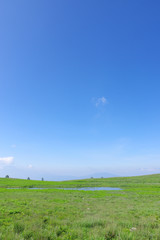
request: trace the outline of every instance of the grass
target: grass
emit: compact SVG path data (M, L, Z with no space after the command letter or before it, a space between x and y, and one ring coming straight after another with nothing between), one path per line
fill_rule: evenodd
M42 240L63 239L68 240L72 239L89 240L107 240L111 239L126 240L145 240L149 239L160 240L160 175L120 178L98 179L92 179L58 182L40 181L0 178L0 240L23 240L27 239ZM124 190L119 191L79 191L52 189L56 187L91 187L89 186L98 187L119 187ZM26 187L47 187L51 189L35 190L30 190ZM20 187L23 189L6 189L6 187Z

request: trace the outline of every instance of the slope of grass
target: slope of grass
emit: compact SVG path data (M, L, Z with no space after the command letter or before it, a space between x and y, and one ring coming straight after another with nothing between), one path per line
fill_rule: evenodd
M160 239L160 175L155 175L124 178L94 179L58 182L54 182L12 179L0 179L0 239L18 239L29 239L42 240L62 239L107 240L111 239L134 240ZM26 188L20 189L5 189L5 187L28 187L26 186L41 187L61 187L102 186L120 187L124 189L120 191L78 191L50 189L38 190L30 190Z
M110 187L119 187L123 188L138 187L150 187L150 186L159 188L160 186L160 174L155 174L153 175L138 176L132 177L126 177L106 178L84 179L80 180L62 181L47 181L31 180L7 178L0 178L0 188L5 187L3 188L10 187L20 187L24 188L33 187L42 187L46 188L65 187L105 187L103 186Z

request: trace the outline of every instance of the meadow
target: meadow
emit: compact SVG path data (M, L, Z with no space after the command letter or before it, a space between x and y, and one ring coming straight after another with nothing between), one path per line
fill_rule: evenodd
M123 240L145 240L149 239L160 240L160 174L146 176L99 179L91 179L68 181L58 182L15 179L0 178L0 240L21 240L25 239L42 240L50 240L59 239L72 240L76 239L83 240L108 240L112 239ZM115 191L85 191L71 190L53 189L57 187L119 187L123 190ZM38 190L28 189L29 186L31 188L38 187L50 188L48 189ZM16 188L14 189L6 189L8 188ZM22 189L15 189L20 187Z

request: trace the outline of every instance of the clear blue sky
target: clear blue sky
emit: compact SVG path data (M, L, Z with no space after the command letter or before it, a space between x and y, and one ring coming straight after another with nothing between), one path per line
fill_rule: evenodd
M145 0L138 1L118 0L80 0L35 0L31 1L23 0L1 0L0 5L0 118L0 176L7 174L13 177L30 177L37 179L43 176L46 179L53 179L57 176L83 176L98 172L106 172L124 176L160 172L160 30L160 2L156 0L151 1Z

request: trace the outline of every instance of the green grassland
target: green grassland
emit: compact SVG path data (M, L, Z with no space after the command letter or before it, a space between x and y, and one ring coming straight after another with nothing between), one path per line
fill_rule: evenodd
M0 178L0 239L7 240L19 240L28 239L41 240L63 239L68 240L76 239L83 240L107 240L111 239L126 240L134 240L160 239L160 174L146 176L119 178L97 179L91 179L68 181L59 182L13 179ZM123 190L115 191L89 191L67 190L53 189L57 187L119 187ZM36 190L26 189L29 187L42 187L50 189ZM16 189L5 189L14 187ZM17 189L19 187L22 189Z

